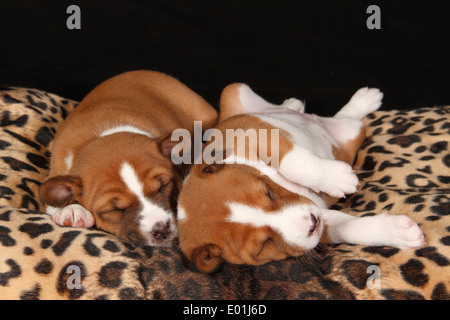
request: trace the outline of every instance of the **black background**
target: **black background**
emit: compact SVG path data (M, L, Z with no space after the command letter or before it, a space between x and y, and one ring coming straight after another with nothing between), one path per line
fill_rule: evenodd
M34 87L79 100L101 81L121 72L137 69L150 69L164 72L179 78L216 107L223 87L230 82L245 82L269 101L279 103L290 96L306 100L307 111L323 115L331 115L339 109L358 88L365 86L379 87L385 94L383 109L419 107L450 104L450 1L349 0L329 1L231 0L179 0L175 1L105 0L76 1L52 0L43 1L21 0L0 0L0 84ZM66 26L67 6L77 4L81 10L81 30L69 30ZM365 12L372 3L381 8L381 30L368 30L366 22L370 15Z

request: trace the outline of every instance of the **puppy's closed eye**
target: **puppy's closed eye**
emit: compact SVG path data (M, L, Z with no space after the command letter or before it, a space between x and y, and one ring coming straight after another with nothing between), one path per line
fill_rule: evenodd
M135 206L135 204L128 201L128 199L118 196L112 198L105 202L99 207L93 210L98 213L98 215L103 218L109 220L116 220L119 218L129 210Z
M161 181L161 184L158 190L159 193L163 193L172 185L172 181L170 180L167 182L165 182Z
M122 217L125 213L126 209L125 208L123 209L113 208L115 209L110 209L103 211L99 212L98 214L103 220L108 221L114 223L119 222Z
M149 198L153 198L152 197L157 195L158 194L165 194L170 191L171 188L174 182L172 176L171 176L167 174L159 174L147 178L147 179L144 186L144 195Z
M273 189L269 186L267 188L267 195L271 201L274 201L275 197Z

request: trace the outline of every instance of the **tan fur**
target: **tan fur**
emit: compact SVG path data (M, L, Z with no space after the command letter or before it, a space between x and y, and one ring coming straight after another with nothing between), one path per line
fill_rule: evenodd
M243 141L244 136L246 140L244 151L245 149L245 154L237 154L242 157L253 154L257 156L255 160L261 160L265 161L267 159L260 159L260 154L265 154L270 158L273 152L277 152L271 150L271 137L270 130L278 130L279 134L279 141L277 144L279 148L278 153L280 161L293 147L293 146L289 139L289 134L282 130L274 127L268 123L263 122L259 119L251 115L244 114L235 116L226 119L218 124L215 129L219 130L222 134L223 137L227 137L226 130L231 129L237 133L237 139L234 139L231 144L227 145L225 139L224 140L223 149L226 150L230 148L234 150L238 149L237 141ZM267 131L267 145L260 145L259 143L251 144L247 141L250 139L246 135L246 130L251 130L256 132L256 141L259 141L259 130L261 129ZM244 131L238 131L238 129L242 129ZM251 151L250 148L254 148Z
M171 131L182 128L193 132L194 121L201 121L204 129L212 127L217 121L217 112L201 97L176 79L161 73L150 71L132 71L114 77L102 83L86 96L62 124L58 130L53 143L49 179L42 185L40 194L43 201L52 206L60 207L59 203L71 204L78 203L94 215L97 227L134 242L141 242L146 236L139 233L136 220L139 204L137 197L126 187L119 174L122 165L126 162L132 166L143 185L143 194L167 211L175 211L174 199L181 181L170 158L170 152L164 149L173 147L170 137ZM99 137L102 132L121 125L130 125L152 135L152 137L128 132ZM49 192L55 184L61 182L52 179L62 175L68 184L58 189L68 196L62 200L54 201L55 192ZM70 184L75 176L83 187L72 188ZM67 158L73 159L71 168L67 168ZM161 187L169 182L167 187Z
M72 151L75 157L83 147L98 136L100 132L119 124L132 122L137 127L150 133L155 137L159 137L178 128L186 128L192 131L194 120L202 121L202 126L206 129L212 127L217 121L217 112L201 97L176 79L164 74L152 71L132 71L113 77L100 84L83 99L77 107L60 126L54 140L50 168L50 176L66 173L64 160L67 155L67 151Z

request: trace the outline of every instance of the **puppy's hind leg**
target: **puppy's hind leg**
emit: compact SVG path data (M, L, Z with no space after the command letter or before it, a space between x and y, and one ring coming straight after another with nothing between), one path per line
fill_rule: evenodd
M376 111L380 107L382 103L383 93L378 89L365 87L360 89L354 94L346 105L342 107L340 111L335 114L334 118L348 118L361 119L370 113Z
M268 112L275 111L278 109L289 109L300 113L304 112L304 105L302 101L294 98L287 99L280 105L273 104L267 101L253 91L248 85L241 83L234 83L227 86L223 91L221 95L220 106L221 115L220 118L220 122L234 115L241 114L263 113Z
M320 118L321 122L324 124L328 131L338 143L340 147L340 153L339 157L344 161L351 164L356 153L365 138L365 128L361 119L371 112L375 111L381 106L383 95L378 89L365 87L360 89L355 93L347 104L332 118Z

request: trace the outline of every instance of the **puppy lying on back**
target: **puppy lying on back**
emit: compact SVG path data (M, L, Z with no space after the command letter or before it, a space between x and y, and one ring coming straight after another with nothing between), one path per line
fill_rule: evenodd
M217 120L217 113L205 100L174 78L157 72L147 71L132 71L114 77L102 83L86 96L76 108L60 126L53 142L49 177L40 188L41 199L47 206L47 211L58 225L89 228L94 225L125 240L140 244L167 246L176 235L176 228L174 222L175 201L181 179L178 171L172 162L170 156L174 144L171 140L171 131L181 128L193 130L194 120L203 121L204 127L212 127Z
M292 256L300 255L306 250L312 249L319 243L348 243L406 248L418 247L424 245L424 236L418 225L405 215L389 215L385 213L376 216L359 218L327 208L339 198L357 191L358 179L351 166L358 149L365 138L365 129L360 119L379 108L383 95L376 89L363 88L357 91L346 105L332 119L302 113L304 104L292 98L279 106L268 103L243 84L233 84L224 89L221 99L221 112L220 121L216 128L225 137L222 150L217 152L213 164L204 156L201 164L194 165L183 183L178 202L178 230L181 249L201 272L212 272L223 262L258 265ZM248 129L256 132L259 139L264 134L265 138L251 144ZM249 142L241 150L237 145L237 140ZM238 132L231 141L226 136L231 132ZM215 141L211 139L205 150ZM279 133L273 136L270 132Z

